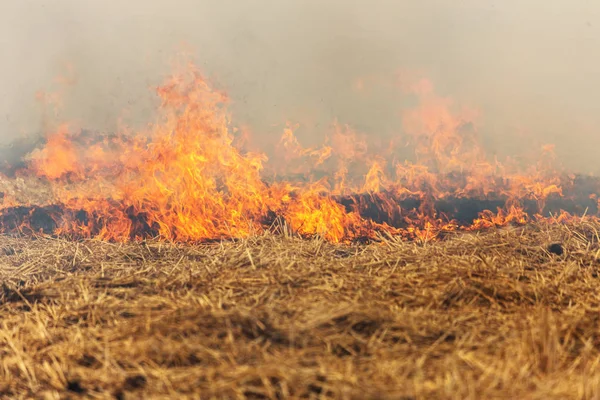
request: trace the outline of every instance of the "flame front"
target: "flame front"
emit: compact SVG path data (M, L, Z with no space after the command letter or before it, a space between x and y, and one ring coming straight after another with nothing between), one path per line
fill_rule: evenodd
M99 136L87 136L69 131L68 125L63 125L47 137L45 145L28 156L29 168L20 175L34 174L51 185L52 196L45 205L58 204L62 213L45 212L52 218L52 233L117 241L135 240L150 236L179 241L196 241L227 238L243 238L270 230L277 219L283 221L295 232L304 236L318 235L332 242L376 237L380 232L424 240L436 239L440 233L458 229L473 230L513 224L524 224L534 219L542 219L549 199L562 199L576 194L574 177L562 174L553 167L553 149L546 146L538 164L525 171L509 160L503 163L488 160L478 142L476 131L476 111L465 109L455 112L450 100L435 95L432 84L422 79L407 88L419 103L402 115L403 134L380 146L368 146L367 137L336 121L322 146L304 148L296 136L299 126L291 123L284 130L276 157L269 161L264 154L243 152L234 137L227 108L228 96L212 88L193 66L184 72L175 76L157 90L161 102L158 121L145 132ZM5 231L10 230L7 217L18 203L6 200L0 223ZM477 211L472 217L462 216L476 200L491 206ZM19 228L33 230L31 209ZM414 159L409 161L399 156L408 147ZM587 199L598 207L595 186ZM560 221L562 217L552 216L552 221Z

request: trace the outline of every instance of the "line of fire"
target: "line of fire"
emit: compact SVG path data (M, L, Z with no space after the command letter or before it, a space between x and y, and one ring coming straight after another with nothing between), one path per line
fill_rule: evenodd
M558 166L552 145L545 146L536 153L534 162L490 159L481 145L472 112L455 107L450 100L436 94L430 82L422 78L404 88L415 100L415 106L403 112L401 133L380 146L369 143L369 136L335 121L319 146L303 146L295 133L299 127L289 122L276 142L274 155L268 156L259 149L250 149L251 135L232 127L227 95L213 88L195 67L174 76L156 90L160 100L159 121L143 132L98 133L73 128L68 124L60 125L30 150L19 162L4 166L0 229L3 233L32 235L43 234L76 238L96 238L113 241L130 241L158 238L182 242L197 242L242 238L267 232L288 232L305 237L319 236L331 242L373 241L384 236L412 240L441 240L452 232L484 230L539 221L559 223L578 218L597 219L600 181L592 176L570 174Z

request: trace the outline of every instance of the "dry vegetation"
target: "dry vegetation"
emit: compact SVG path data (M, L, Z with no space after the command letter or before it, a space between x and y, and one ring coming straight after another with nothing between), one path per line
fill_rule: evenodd
M423 244L388 241L366 245L333 245L320 241L270 235L243 241L187 246L161 243L113 244L94 241L72 242L47 238L0 238L0 276L3 288L0 294L0 391L3 398L326 398L385 399L456 398L598 398L600 394L600 299L598 289L599 225L588 221L566 226L534 226L475 234L459 234L440 243ZM560 241L566 252L560 256L547 251L547 245Z

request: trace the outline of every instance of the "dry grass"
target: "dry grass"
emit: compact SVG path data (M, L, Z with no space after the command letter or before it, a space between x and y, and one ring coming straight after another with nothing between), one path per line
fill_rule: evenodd
M94 241L74 242L43 238L33 239L0 237L0 394L6 398L331 398L382 399L459 398L600 398L600 297L598 287L599 225L585 222L568 226L537 226L475 234L462 234L437 244L390 242L349 246L270 235L244 241L195 246L149 243L120 245ZM561 257L547 252L547 244L561 241L566 251Z

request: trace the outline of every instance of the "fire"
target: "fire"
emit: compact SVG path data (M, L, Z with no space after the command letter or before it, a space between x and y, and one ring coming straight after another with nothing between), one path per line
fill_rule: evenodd
M426 241L439 239L445 231L486 229L508 225L522 225L534 220L564 221L572 216L560 207L571 207L570 212L594 214L598 211L598 182L582 182L557 170L552 146L545 146L538 164L525 170L513 162L489 161L479 143L477 133L477 112L467 108L458 108L448 99L436 95L432 83L422 78L411 84L403 83L403 88L417 99L417 105L402 114L402 141L397 137L379 146L369 145L368 136L336 121L321 145L305 148L296 134L300 125L288 123L277 146L278 150L271 161L265 154L245 151L241 148L251 139L245 129L241 140L235 140L226 94L214 89L193 66L173 77L156 90L161 102L157 121L146 132L91 135L71 131L68 125L62 125L47 137L45 145L28 155L28 167L20 176L34 175L48 184L52 194L45 204L18 204L12 199L0 213L0 226L5 232L30 231L77 237L95 237L106 240L124 241L155 237L176 241L194 241L247 237L268 231L277 219L284 220L293 231L302 236L318 235L331 242L376 238L381 233ZM409 149L413 159L398 156ZM364 82L358 79L357 88L364 89Z
M80 173L76 169L76 161L78 157L78 153L74 145L69 139L68 125L62 125L55 133L50 135L46 147L40 150L35 150L31 155L32 160L31 165L32 170L36 172L38 176L46 177L50 179L57 179L69 173Z

